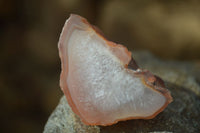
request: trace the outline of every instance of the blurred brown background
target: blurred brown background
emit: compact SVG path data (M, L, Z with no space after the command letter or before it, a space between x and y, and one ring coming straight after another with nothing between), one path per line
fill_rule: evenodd
M200 2L196 0L131 0L42 0L0 0L0 57L1 61L0 70L0 100L1 108L0 117L1 121L0 132L31 133L42 132L45 124L50 114L56 106L62 93L59 87L60 61L58 55L57 44L60 32L64 24L70 13L75 13L85 17L93 24L97 25L105 34L107 38L114 41L125 45L131 50L147 50L162 58L170 60L175 60L200 61Z

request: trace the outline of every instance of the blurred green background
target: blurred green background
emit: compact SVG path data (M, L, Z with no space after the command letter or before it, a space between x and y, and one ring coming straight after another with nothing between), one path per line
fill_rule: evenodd
M161 58L169 60L178 60L195 61L200 62L200 2L196 0L108 0L21 0L0 0L0 63L0 100L1 108L0 117L1 121L0 126L0 132L31 133L42 132L45 124L50 114L56 106L60 98L63 94L59 87L60 61L58 56L57 43L63 26L70 13L76 13L88 19L91 23L96 25L105 33L106 37L115 42L123 44L131 50L146 50L150 51Z

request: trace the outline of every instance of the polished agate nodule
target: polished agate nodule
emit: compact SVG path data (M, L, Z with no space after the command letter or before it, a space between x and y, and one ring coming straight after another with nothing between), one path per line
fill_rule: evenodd
M62 65L62 70L60 80L60 85L72 109L81 119L86 125L110 125L122 120L135 119L150 119L154 117L164 109L172 100L172 98L168 90L166 89L162 80L148 71L140 69L132 57L130 52L123 46L107 40L101 35L98 29L87 22L87 20L77 15L71 15L65 24L61 34L58 46Z

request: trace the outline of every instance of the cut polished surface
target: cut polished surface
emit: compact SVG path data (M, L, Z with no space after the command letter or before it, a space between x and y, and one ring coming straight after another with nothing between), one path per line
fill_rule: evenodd
M69 19L67 20L62 32L59 43L59 52L62 64L62 70L60 82L61 87L67 98L69 103L76 114L79 115L83 122L90 125L109 125L121 120L142 118L146 119L154 117L166 107L172 100L170 93L161 86L155 84L157 79L156 77L149 72L139 69L135 70L129 69L127 67L131 60L131 53L124 47L108 41L102 36L83 18L77 15L71 15Z

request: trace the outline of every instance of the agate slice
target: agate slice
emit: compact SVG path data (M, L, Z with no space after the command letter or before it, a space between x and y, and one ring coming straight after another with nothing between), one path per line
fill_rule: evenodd
M77 15L71 15L69 19L66 22L62 31L58 45L62 66L62 70L60 80L60 85L72 109L81 119L86 125L110 125L122 120L135 119L149 119L153 118L165 108L172 100L170 93L166 88L165 90L164 82L158 77L149 72L150 71L140 69L132 57L130 52L123 46L106 40L98 29L87 22L87 20Z

